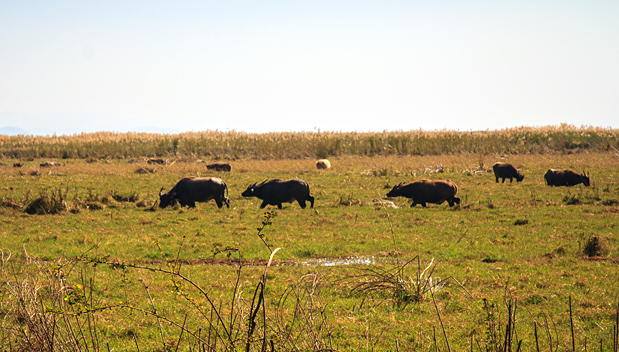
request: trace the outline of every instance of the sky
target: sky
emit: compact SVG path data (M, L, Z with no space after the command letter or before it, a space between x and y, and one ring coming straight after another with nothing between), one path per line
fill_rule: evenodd
M256 132L305 131L491 130L522 126L571 125L619 128L619 1L532 1L441 0L433 1L321 1L158 1L154 0L92 1L0 1L0 127L11 126L31 131L75 132L145 130L149 129L174 132L211 130Z

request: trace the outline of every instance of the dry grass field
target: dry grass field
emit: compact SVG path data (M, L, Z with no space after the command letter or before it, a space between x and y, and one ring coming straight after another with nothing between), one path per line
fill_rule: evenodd
M454 131L413 131L361 133L353 132L320 132L251 134L239 132L193 132L171 135L164 135L140 133L112 133L106 132L64 136L0 136L0 157L24 160L38 158L67 159L127 159L145 157L188 159L200 158L218 160L247 160L324 158L351 155L373 156L404 155L442 155L468 153L483 154L544 154L560 152L601 151L617 152L619 148L619 130L591 127L576 127L570 125L535 127L524 127L493 131L460 132Z

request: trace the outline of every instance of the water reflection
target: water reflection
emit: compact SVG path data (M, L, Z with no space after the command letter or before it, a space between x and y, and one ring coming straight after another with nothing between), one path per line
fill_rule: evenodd
M312 266L333 266L356 265L373 265L377 263L374 257L348 257L346 258L328 258L310 259L305 261L301 263L301 265Z

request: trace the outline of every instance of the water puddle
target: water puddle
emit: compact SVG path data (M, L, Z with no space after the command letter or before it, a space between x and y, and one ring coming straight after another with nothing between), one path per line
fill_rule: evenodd
M300 263L301 265L310 266L321 266L330 267L335 266L358 265L372 265L376 264L376 259L373 257L348 257L344 258L328 258L310 259Z

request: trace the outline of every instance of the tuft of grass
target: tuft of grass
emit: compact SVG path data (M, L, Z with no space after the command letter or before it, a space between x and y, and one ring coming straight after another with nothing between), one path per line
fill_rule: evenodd
M151 168L141 167L136 170L135 171L136 174L151 174L155 172L155 169Z
M563 203L567 205L577 205L581 203L580 199L574 195L570 196L571 195L566 195L563 199Z
M17 201L16 200L9 197L2 197L4 198L0 199L0 207L7 208L16 209L20 209L24 206Z
M483 263L494 263L500 260L497 259L497 258L491 255L486 255L482 260Z
M601 204L607 206L612 206L617 205L619 204L619 200L615 199L606 199L608 200L604 200Z
M90 210L101 210L105 209L106 205L102 203L104 202L94 201L87 201L85 204L86 208Z
M516 221L515 219L514 225L517 226L525 225L529 224L529 220L525 219L517 219Z
M605 239L601 237L595 236L591 236L585 243L582 251L585 256L592 257L598 257L605 256L609 254L609 249Z
M301 249L295 252L296 255L300 258L313 258L315 255L316 257L316 252L314 249L310 249L308 248L306 249Z
M407 262L394 268L388 269L378 266L360 269L361 273L350 278L355 281L360 281L353 286L352 292L366 294L370 293L387 294L398 307L404 307L410 303L418 303L426 299L431 292L436 292L444 286L445 281L432 276L437 264L433 258L425 268L421 266L419 255ZM416 272L413 277L404 274L407 266L416 261L417 263Z
M348 206L361 205L362 201L359 199L354 199L352 194L350 194L346 196L341 196L337 202L337 205L342 206Z
M136 192L132 192L128 194L119 192L120 191L113 190L109 193L111 197L118 202L135 202L139 200L139 196Z
M62 189L51 190L49 193L42 191L39 197L35 199L27 205L24 211L28 214L34 215L35 214L39 215L50 214L57 214L67 209L67 206L65 202L65 198L66 194L63 194Z

